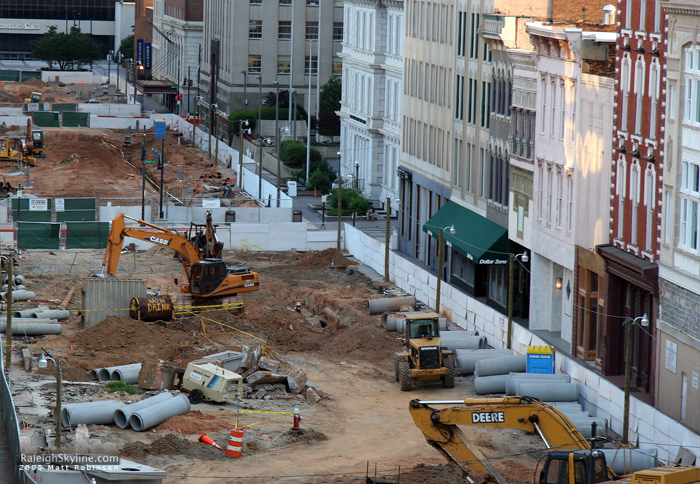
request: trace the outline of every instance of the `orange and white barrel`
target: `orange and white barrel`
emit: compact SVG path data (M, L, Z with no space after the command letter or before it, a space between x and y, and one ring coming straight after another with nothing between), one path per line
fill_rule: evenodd
M240 458L242 454L242 448L244 431L237 429L232 429L226 450L226 455L235 458Z

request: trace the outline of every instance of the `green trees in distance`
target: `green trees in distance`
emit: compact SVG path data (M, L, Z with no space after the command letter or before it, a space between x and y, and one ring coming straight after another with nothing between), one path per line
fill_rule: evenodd
M134 34L130 35L130 36L123 38L120 44L118 51L125 59L129 59L133 58L134 48Z
M309 152L310 163L309 166L309 179L305 181L305 189L308 190L318 189L321 193L327 193L331 190L333 181L336 175L330 168L318 150L311 148ZM288 166L292 168L298 168L293 173L293 178L298 180L304 178L306 174L306 163L307 147L302 141L286 140L280 144L280 150L279 155L282 161Z
M71 27L70 33L59 33L56 26L51 26L46 34L30 42L33 58L47 63L48 69L53 71L56 67L60 70L78 70L102 58L101 48L99 44L94 41L91 35L82 33L79 27L75 26Z
M340 136L340 119L335 112L341 109L342 82L340 77L332 77L321 87L319 109L318 130L319 134L326 136Z

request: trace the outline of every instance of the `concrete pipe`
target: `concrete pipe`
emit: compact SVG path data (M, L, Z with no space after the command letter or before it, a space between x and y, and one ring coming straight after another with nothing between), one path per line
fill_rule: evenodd
M14 285L18 286L23 284L25 279L23 275L17 275L15 276L14 277Z
M13 317L12 320L13 323L40 324L44 323L51 324L58 324L58 321L55 319L50 319L38 320L34 318L29 317L23 318L17 317ZM0 322L4 323L8 320L5 315L0 315Z
M104 369L102 368L98 368L94 369L91 369L89 373L92 380L99 380L99 372Z
M541 382L518 383L516 390L518 396L530 396L541 400L558 401L578 401L578 387L576 383L554 382L541 383Z
M378 314L386 312L397 311L404 305L408 305L415 309L415 298L412 296L402 296L400 297L386 298L372 299L368 300L369 310L370 314Z
M123 402L112 400L105 401L62 405L61 419L63 427L74 427L80 424L84 424L88 425L95 424L105 425L114 423L114 412L125 405Z
M36 311L30 314L32 318L42 319L46 319L67 320L70 316L70 312L66 310L43 310L39 311Z
M132 414L129 420L131 427L136 431L143 431L155 426L174 416L187 414L190 410L191 406L188 398L184 393L177 396L144 408Z
M12 335L60 335L62 331L62 327L60 324L44 323L45 322L37 323L21 323L13 320L12 325ZM0 324L0 333L6 333L6 321L2 321Z
M140 368L141 370L141 363L136 363L138 364L125 365L113 368L110 378L113 381L123 381L124 383L131 384L138 383Z
M584 411L583 406L576 402L545 402L565 413L569 411Z
M504 394L505 392L506 381L508 375L504 374L497 374L499 375L483 376L476 376L474 379L474 386L476 394L480 395L489 394L497 394L495 393Z
M657 449L653 448L647 449L639 449L621 448L619 449L596 449L605 455L607 465L618 475L630 474L634 472L652 468L658 466Z
M607 419L598 417L585 417L581 418L568 418L585 438L591 438L595 436L600 437L607 437ZM593 436L593 423L596 427L596 434Z
M485 349L487 346L487 340L485 336L470 336L466 335L462 336L450 336L454 333L460 333L462 332L451 331L453 332L448 331L441 334L440 342L442 347L449 350L464 349Z
M98 375L98 380L101 381L111 381L111 377L113 370L117 368L117 366L113 366L115 367L107 367L101 368L98 370L96 370Z
M397 325L399 321L405 321L405 317L398 314L392 313L386 313L382 315L382 326L390 331L397 331Z
M22 290L20 291L13 291L12 296L13 301L21 301L28 300L36 298L36 294L31 291ZM7 292L0 293L0 298L3 302L7 302Z
M168 392L164 392L123 407L116 410L114 414L114 420L116 425L120 428L124 429L128 427L130 417L136 412L147 407L164 401L173 398L173 395Z
M13 291L25 290L27 289L26 286L22 285L16 285L18 286L13 286ZM8 290L8 286L9 285L5 284L1 287L0 286L0 291L5 292Z
M458 369L458 373L461 375L468 375L474 373L476 362L482 359L494 358L503 356L512 355L512 351L507 349L455 349Z
M507 375L510 373L521 372L525 372L527 368L527 355L513 355L481 360L475 363L475 375L479 376L502 375ZM503 392L505 392L505 388L504 386Z
M32 318L32 313L39 311L44 311L50 309L46 306L39 306L39 307L31 309L27 309L23 310L13 311L13 317L28 318Z
M506 387L506 395L511 396L517 395L517 385L521 383L536 382L543 384L551 382L561 382L570 383L570 376L563 374L546 374L524 373L513 373L509 375ZM545 400L550 401L550 398Z

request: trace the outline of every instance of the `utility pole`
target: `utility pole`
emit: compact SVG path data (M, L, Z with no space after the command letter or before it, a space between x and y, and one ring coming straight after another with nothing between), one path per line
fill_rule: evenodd
M163 208L164 196L164 154L165 136L163 136L162 141L162 149L160 155L160 169L161 173L160 188L160 202L159 217L162 221L164 218L164 212Z
M146 128L144 127L143 135L142 150L141 159L142 157L142 197L141 216L141 220L145 220L145 202L146 180L146 162L145 164L146 156Z
M187 94L188 98L187 111L188 117L190 114L190 98L191 97L190 90L190 86L192 85L191 74L191 70L189 65L188 67L187 88Z
M7 259L6 268L8 278L7 285L8 286L7 293L7 310L6 333L5 364L5 370L8 371L11 369L12 345L12 291L13 283L12 260L12 255L10 254ZM21 200L18 200L18 208Z

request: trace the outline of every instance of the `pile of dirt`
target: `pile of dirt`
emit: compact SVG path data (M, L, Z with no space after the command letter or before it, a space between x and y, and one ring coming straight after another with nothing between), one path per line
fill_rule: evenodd
M47 86L48 84L40 79L36 78L31 78L27 80L22 82L21 84L25 86L38 86L36 87L43 86Z
M160 455L187 456L188 459L217 460L222 459L231 459L223 451L210 445L185 439L175 434L169 434L149 444L142 442L135 442L122 447L119 452L119 455L128 459L142 460L148 457Z
M90 377L89 371L81 368L69 366L65 364L61 364L61 370L62 380L64 381L87 382L92 381ZM38 370L38 373L42 375L52 376L56 376L56 369L53 367Z
M188 332L176 330L117 316L110 316L100 323L77 333L70 340L72 347L75 351L76 356L84 355L88 361L80 361L78 365L87 364L89 368L139 362L152 358L157 358L167 362L179 362L193 353L200 346L206 342L202 336Z
M204 432L208 434L232 428L236 424L231 421L204 414L200 411L196 410L192 410L188 414L172 417L155 427L155 431L177 431L183 434L200 434Z
M297 263L293 265L284 265L277 268L283 269L312 269L325 268L329 266L344 267L357 264L344 256L339 250L330 248L320 251L311 251L301 256Z

